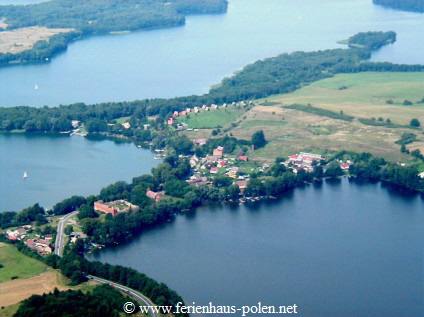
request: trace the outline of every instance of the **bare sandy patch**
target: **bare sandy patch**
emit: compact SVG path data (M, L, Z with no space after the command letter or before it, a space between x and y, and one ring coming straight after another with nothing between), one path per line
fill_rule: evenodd
M45 27L37 27L30 27L7 31L0 32L0 53L7 53L16 54L28 50L32 49L35 43L41 40L45 40L47 41L53 36L57 34L64 33L68 33L74 31L74 29L59 28L53 29Z
M407 146L408 150L413 151L417 149L420 150L421 153L424 153L424 142L415 142Z
M64 287L58 283L57 278L57 273L50 271L41 274L37 276L25 279L18 279L5 282L1 283L0 292L0 306L7 306L12 305L21 301L29 297L34 294L39 294L48 293L54 290L55 287L61 290L71 289L68 287Z

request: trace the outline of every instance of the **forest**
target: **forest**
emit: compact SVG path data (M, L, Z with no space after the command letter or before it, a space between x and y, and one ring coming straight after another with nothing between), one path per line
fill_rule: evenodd
M382 5L391 8L400 10L424 13L424 1L420 0L373 0L373 3L378 5Z
M56 288L53 292L41 295L33 295L21 303L18 310L14 315L16 317L29 317L35 316L54 317L58 316L77 317L83 316L102 317L106 316L115 317L119 317L124 303L130 301L130 298L126 297L109 285L96 286L91 292L84 293L81 291L70 290L64 291L60 291Z
M109 102L90 105L79 103L66 106L37 108L24 106L0 108L0 131L24 130L26 132L62 132L71 130L71 120L78 120L84 123L90 132L106 132L125 135L136 140L150 141L149 133L137 131L138 124L147 123L148 116L158 116L156 122L160 124L175 111L191 107L214 103L225 103L265 97L280 93L288 93L310 83L342 73L353 73L370 71L391 72L424 72L424 65L403 65L388 63L377 63L363 61L371 56L371 48L381 47L381 43L387 44L387 38L394 38L391 32L384 33L377 36L372 32L357 37L363 43L367 43L366 48L335 49L313 52L296 52L258 61L245 67L241 71L229 78L225 78L219 86L211 89L209 93L201 96L190 96L167 99L148 99L124 102ZM116 127L110 127L106 125L119 117L133 116L131 124L134 128L123 131Z
M167 306L174 306L179 302L184 303L183 299L174 291L170 289L164 283L160 283L142 273L131 268L105 263L89 261L82 256L84 249L84 245L82 240L78 240L77 244L68 244L62 257L52 254L43 257L33 250L29 248L21 241L10 241L0 234L0 241L14 245L22 253L38 260L55 269L60 269L63 274L71 280L70 287L87 281L87 274L91 275L121 284L140 292L158 305ZM113 317L116 307L122 308L121 300L125 297L120 296L116 296L115 289L108 287L102 286L97 290L93 290L88 302L82 301L84 313L75 308L68 307L70 316L111 316L105 312L110 311ZM43 298L36 295L23 302L19 310L21 315L17 316L69 316L65 314L57 314L49 315L46 311L46 315L34 313L38 306L36 305L51 305L55 306L64 299L51 298L52 293ZM116 300L109 300L111 305L107 305L99 312L104 315L96 315L97 311L95 306L93 307L90 302L98 303L100 299L94 295L104 293L105 298L112 295ZM188 317L187 313L174 314L177 317ZM72 293L72 296L79 297L79 293ZM55 292L53 295L57 297L59 293ZM66 293L60 296L67 297Z
M349 46L354 47L360 47L365 48L369 50L376 50L388 44L393 44L396 40L396 33L392 31L386 32L361 32L349 38L348 41Z
M201 13L221 13L226 11L227 5L227 0L173 0L169 1L163 0L95 0L91 1L81 0L52 0L50 1L27 5L6 5L0 6L0 16L6 18L7 29L14 29L32 26L43 26L51 28L73 28L85 34L101 34L113 31L136 30L150 28L180 25L185 21L184 14Z
M91 1L81 0L52 0L47 2L25 5L0 5L0 17L6 18L7 30L10 30L33 26L43 26L51 28L73 28L75 32L57 34L48 41L38 41L32 49L16 54L0 53L0 65L12 62L42 62L59 52L65 50L69 43L82 37L94 34L103 34L111 32L130 31L183 25L187 14L207 14L224 13L227 9L227 0L111 0L95 0Z

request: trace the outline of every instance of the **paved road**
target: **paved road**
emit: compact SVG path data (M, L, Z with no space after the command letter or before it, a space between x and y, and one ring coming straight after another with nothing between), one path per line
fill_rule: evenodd
M144 305L149 306L154 306L154 305L150 300L150 299L145 296L144 295L125 286L106 280L105 280L91 275L87 275L87 277L96 282L104 284L108 284L115 288L116 288L127 293L131 296L142 302ZM150 312L153 317L159 317L159 314L155 312L151 311Z
M58 224L55 245L55 254L59 256L62 256L63 252L64 244L65 239L64 230L66 223L72 216L76 215L79 211L75 211L73 212L68 214L60 219Z
M96 282L104 284L108 284L115 288L116 288L125 292L134 298L142 302L147 306L154 306L150 299L140 293L122 285L103 279L91 275L87 275L87 277ZM64 229L66 225L70 218L77 214L80 211L75 211L69 214L68 214L60 219L57 229L57 233L55 245L55 254L62 257L65 238ZM153 317L159 317L158 313L152 311L151 313Z

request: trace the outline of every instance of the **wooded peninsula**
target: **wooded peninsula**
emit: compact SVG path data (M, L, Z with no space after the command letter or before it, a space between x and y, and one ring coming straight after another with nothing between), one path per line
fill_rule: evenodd
M421 0L373 0L373 3L379 5L385 6L394 9L416 12L420 13L424 13L424 2Z
M35 43L32 49L15 54L7 53L0 53L0 64L14 63L37 62L45 61L55 54L65 49L70 42L91 35L127 31L144 30L158 28L180 26L185 23L185 16L191 14L215 14L227 12L227 0L128 0L124 1L118 0L97 0L93 1L75 0L52 0L36 4L24 5L0 5L0 30L24 30L29 27L45 27L51 29L67 29L67 33L60 33L53 36L48 40L41 40Z

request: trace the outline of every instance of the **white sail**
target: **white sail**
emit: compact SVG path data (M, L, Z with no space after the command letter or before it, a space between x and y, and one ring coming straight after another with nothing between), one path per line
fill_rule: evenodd
M25 171L23 176L23 180L24 179L28 178L28 175L26 171Z
M36 84L34 89L37 90L39 89L38 84Z

